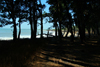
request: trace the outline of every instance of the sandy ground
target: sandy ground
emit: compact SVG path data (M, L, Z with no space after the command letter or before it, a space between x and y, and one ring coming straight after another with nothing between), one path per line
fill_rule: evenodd
M1 41L0 44L1 45L0 48L0 67L94 67L92 66L96 67L100 67L100 37L94 37L90 39L87 39L85 43L84 44L80 44L79 39L80 38L75 38L75 40L73 44L70 40L69 42L69 38L62 38L63 41L60 43L59 41L55 42L54 39L56 38L52 38L36 39L34 42L32 39L32 41L28 39L20 40L16 42L6 41Z
M67 33L67 32L63 33L65 32L61 32L65 35L62 36L65 37ZM71 36L71 32L70 34L69 32L67 36L70 37ZM78 37L78 35L79 34L75 33L75 37Z

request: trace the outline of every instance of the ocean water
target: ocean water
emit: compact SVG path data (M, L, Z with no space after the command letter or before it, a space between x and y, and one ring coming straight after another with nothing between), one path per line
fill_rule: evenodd
M0 28L0 40L8 40L13 39L13 29L11 28ZM31 33L30 29L21 29L21 33L20 37L23 38L30 38L31 37ZM38 35L39 34L41 34L40 30L37 30L37 39L38 38L40 38L40 35ZM47 30L43 30L43 33L47 34L48 31ZM54 31L53 31L48 32L54 35ZM19 31L20 30L17 30L17 35ZM46 35L42 35L45 37L46 37Z

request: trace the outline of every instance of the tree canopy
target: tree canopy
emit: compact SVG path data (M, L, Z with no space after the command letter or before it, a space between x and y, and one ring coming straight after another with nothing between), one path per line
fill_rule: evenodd
M41 20L41 24L40 22L41 28L41 38L43 38L43 17L47 17L52 18L49 21L49 23L53 23L53 27L55 27L56 36L57 38L57 33L59 34L58 36L60 40L62 37L62 30L63 28L67 28L68 31L66 32L71 32L71 39L73 42L74 38L74 35L73 30L75 33L75 29L73 28L77 27L79 29L79 33L81 42L83 42L85 39L86 34L85 36L86 29L87 30L89 34L89 38L90 36L91 29L94 34L96 34L96 32L99 36L99 27L100 21L99 19L100 15L99 10L100 12L100 7L99 3L100 4L99 0L94 0L96 1L92 0L47 0L47 2L50 6L49 9L50 13L44 13L43 15L43 9L46 7L44 3L43 5L41 2L41 0L28 0L30 1L26 0L1 0L0 3L0 27L2 27L9 24L12 24L13 28L13 39L15 40L17 39L17 25L19 25L20 30L19 32L21 32L21 28L20 26L21 22L29 21L31 32L31 39L35 39L36 38L37 28L37 24L38 24L37 22L40 18ZM19 22L16 22L16 18L19 18ZM20 36L20 33L19 34L18 36ZM71 10L71 14L70 12Z

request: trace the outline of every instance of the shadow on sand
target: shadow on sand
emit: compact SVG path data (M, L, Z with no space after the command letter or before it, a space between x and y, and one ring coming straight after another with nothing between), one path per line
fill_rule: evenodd
M89 67L100 66L100 48L99 50L100 46L97 41L96 39L93 39L89 41L89 40L83 44L82 44L79 42L74 42L72 43L67 40L68 39L63 38L64 40L60 43L51 42L42 49L42 51L40 51L40 56L39 54L38 59L42 59L41 60L37 61L39 66L40 65L42 64L46 66L46 67L50 66L51 63L51 67Z
M78 38L75 38L74 42L73 43L68 40L70 39L63 38L62 41L63 42L55 41L57 39L53 38L43 38L45 39L40 39L32 40L32 41L28 39L22 39L15 42L11 41L0 41L0 67L87 67L100 66L100 49L99 49L100 47L98 39L94 38L93 39L89 39L83 44L80 43Z

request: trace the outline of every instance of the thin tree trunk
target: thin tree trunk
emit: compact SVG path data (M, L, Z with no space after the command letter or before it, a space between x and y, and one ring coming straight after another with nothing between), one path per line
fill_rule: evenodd
M67 12L69 20L69 24L71 35L71 40L73 43L74 37L72 29L72 18L68 10L70 9L67 7Z
M97 28L96 31L97 29L97 34L100 35L98 26Z
M34 36L33 34L34 38L35 39L36 39L37 27L37 21L35 19L34 28Z
M92 28L93 36L95 34L95 30L96 29Z
M57 22L54 23L56 23L55 30L55 36L57 39Z
M42 8L41 10L41 38L43 38L43 21L42 12Z
M18 39L20 39L21 29L21 22L19 22L19 30Z
M81 28L80 26L79 31L81 43L83 43L83 37L82 33Z
M88 35L90 39L90 28L86 29L88 30Z
M62 35L65 35L66 29L65 27L64 29L64 34Z
M49 30L48 28L47 37L48 39L49 36Z
M62 37L61 26L61 22L59 22L59 35L60 41Z
M42 7L40 10L41 22L41 38L43 38L43 22L42 11ZM40 4L41 5L42 5L41 2L41 0L39 0Z
M84 41L85 39L85 25L83 21L83 25L82 29L83 33L82 32L83 36Z
M81 42L82 44L85 39L84 30L84 29L82 26L80 29L80 34Z
M72 27L71 16L69 14L69 22L70 26L71 38L72 43L74 39L73 30L72 32Z
M72 29L72 25L71 28L71 40L73 43L74 37Z
M75 25L74 27L74 37L75 35Z
M100 35L99 31L98 22L97 22L96 26L97 34Z
M82 27L80 26L80 22L78 22L78 25L80 37L81 43L83 43L83 38L82 31Z
M31 32L31 39L33 39L33 31L32 20L30 20L30 24ZM31 18L30 17L30 19L31 19Z
M57 4L57 10L59 15L58 19L59 17L59 38L61 42L62 38L61 40L62 37L61 28L61 14L60 5L58 1L57 2L58 6Z
M92 27L93 34L94 36L95 32L94 29Z
M33 31L32 20L32 16L31 11L32 13L31 2L30 4L30 18L29 19L31 32L31 39L33 39Z
M36 39L37 27L37 10L36 12L37 4L37 0L35 0L33 3L33 16L34 28L34 36L33 34L34 38L35 39ZM35 14L36 14L36 15L35 16Z
M67 37L70 30L70 28L68 26L66 36L64 37Z

